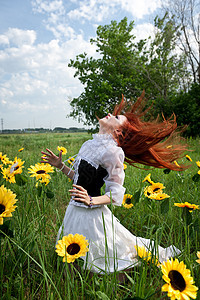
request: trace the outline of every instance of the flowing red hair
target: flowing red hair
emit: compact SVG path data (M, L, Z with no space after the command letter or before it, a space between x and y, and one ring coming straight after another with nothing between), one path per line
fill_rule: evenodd
M167 168L173 170L180 171L188 168L188 166L175 164L176 160L184 156L184 153L187 149L187 145L181 141L180 130L177 129L176 117L174 113L169 119L165 119L163 115L163 121L159 121L159 116L154 120L146 121L141 119L147 116L151 108L151 106L145 110L144 109L146 102L144 97L145 93L144 91L133 105L128 105L123 96L120 104L115 106L113 115L123 114L127 119L122 126L116 136L119 146L124 150L126 162L134 166L139 163L140 164L160 168Z

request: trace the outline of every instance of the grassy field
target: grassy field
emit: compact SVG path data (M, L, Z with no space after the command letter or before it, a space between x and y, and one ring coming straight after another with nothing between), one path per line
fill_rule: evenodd
M69 199L68 191L72 184L61 172L52 172L50 183L42 189L36 187L36 180L27 172L30 166L40 162L41 158L41 151L49 148L58 153L57 146L64 146L68 152L63 158L63 160L77 153L82 143L92 137L86 133L64 134L47 134L0 135L0 152L14 162L15 156L25 162L22 174L25 181L11 183L0 175L0 183L17 195L17 207L11 218L4 218L4 224L0 226L0 299L114 299L169 299L166 292L162 292L161 288L165 283L161 268L141 258L141 265L135 267L131 273L126 273L127 280L126 284L119 284L117 273L100 276L94 274L92 279L88 271L73 269L70 273L68 264L63 264L62 259L55 253L55 241L58 230L62 222ZM152 239L165 248L173 244L182 251L178 258L179 262L183 261L186 266L190 271L196 286L200 288L200 266L197 262L197 251L200 251L200 212L197 208L189 213L187 208L175 207L174 203L187 203L200 205L199 190L200 181L196 173L200 170L195 162L200 161L199 146L200 148L200 140L189 139L188 143L193 151L187 153L192 159L191 163L184 157L181 161L187 164L191 164L190 168L183 172L166 172L156 169L143 170L128 166L125 172L126 176L124 185L127 193L133 195L133 207L129 209L122 207L114 207L113 213L125 227L135 235ZM164 192L171 197L160 201L147 198L144 194L144 188L149 185L144 179L150 172L152 181L162 183L165 187ZM196 299L200 299L200 292L198 292ZM82 266L81 258L77 263ZM17 151L24 148L22 152Z

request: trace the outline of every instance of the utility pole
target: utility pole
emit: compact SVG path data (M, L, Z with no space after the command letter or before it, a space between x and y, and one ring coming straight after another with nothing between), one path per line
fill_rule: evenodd
M3 118L1 118L1 133L3 133Z

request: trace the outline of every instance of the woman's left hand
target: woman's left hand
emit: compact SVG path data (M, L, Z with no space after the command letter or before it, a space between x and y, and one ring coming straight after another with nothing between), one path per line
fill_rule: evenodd
M81 202L87 205L91 204L90 203L90 198L86 189L85 189L81 186L73 184L73 189L71 189L69 190L70 194L71 197L75 197L73 199L78 202Z

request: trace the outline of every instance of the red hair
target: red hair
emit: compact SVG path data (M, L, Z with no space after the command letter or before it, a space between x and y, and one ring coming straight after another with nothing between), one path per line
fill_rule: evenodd
M122 94L122 100L120 104L115 106L113 114L116 115L120 114L124 111L123 115L127 118L116 137L119 145L124 151L125 155L125 161L135 167L137 163L158 168L167 168L173 170L180 171L188 168L188 166L182 165L176 165L174 161L184 156L184 151L188 149L186 144L181 143L180 131L177 130L176 116L173 114L169 119L165 119L163 115L163 121L159 121L159 115L154 121L145 121L141 119L147 115L151 108L151 106L144 111L145 100L144 95L144 90L142 94L131 107L125 101Z

